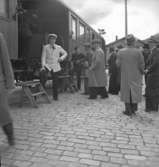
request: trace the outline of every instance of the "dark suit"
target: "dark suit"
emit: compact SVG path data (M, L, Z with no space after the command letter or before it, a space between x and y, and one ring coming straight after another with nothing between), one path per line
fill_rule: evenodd
M146 91L146 111L158 111L159 95L159 48L155 48L152 52L152 54L150 60L150 65L148 69L147 79L146 84L147 82Z
M82 68L82 64L84 57L85 56L81 53L74 53L73 52L72 57L73 66L77 81L77 87L80 91L81 87L81 80Z

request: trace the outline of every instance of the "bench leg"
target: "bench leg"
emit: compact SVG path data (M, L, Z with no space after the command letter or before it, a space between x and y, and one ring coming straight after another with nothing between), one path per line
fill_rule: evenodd
M40 91L44 92L44 94L48 103L51 103L51 101L47 93L41 84L39 86Z
M32 97L31 89L30 91L29 87L25 87L23 88L26 95L30 101L31 105L36 108L38 107L38 106L33 96Z

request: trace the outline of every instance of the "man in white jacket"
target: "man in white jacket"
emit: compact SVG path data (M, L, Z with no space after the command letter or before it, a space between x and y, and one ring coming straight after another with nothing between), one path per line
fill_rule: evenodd
M67 56L67 52L60 46L56 44L57 35L55 34L49 34L48 39L48 44L43 46L42 56L41 60L42 68L40 74L40 80L44 88L45 88L45 84L47 80L48 74L50 71L52 78L52 82L53 82L52 86L53 90L53 98L54 100L58 100L58 77L61 70L60 62L62 62Z

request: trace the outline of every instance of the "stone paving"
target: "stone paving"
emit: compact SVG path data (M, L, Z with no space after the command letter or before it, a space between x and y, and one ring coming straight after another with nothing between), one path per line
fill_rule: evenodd
M16 144L13 148L8 147L2 131L0 131L0 146L2 167L159 167L159 113L153 113L149 114L144 112L144 104L140 105L136 116L130 118L122 114L123 105L120 101L118 96L111 96L107 99L88 100L86 96L80 95L80 93L71 94L67 93L63 94L60 94L60 100L56 102L52 100L52 104L40 104L38 109L35 109L28 106L22 107L24 108L13 107L12 112L15 126Z

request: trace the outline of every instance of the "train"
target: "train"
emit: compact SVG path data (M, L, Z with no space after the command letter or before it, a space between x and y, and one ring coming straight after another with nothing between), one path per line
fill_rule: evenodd
M105 50L105 41L99 33L97 32L88 24L76 13L60 0L0 0L9 3L12 7L13 13L10 19L12 20L10 24L7 23L8 32L4 34L11 34L13 31L12 35L8 36L8 40L11 56L11 58L14 69L19 70L25 70L30 71L40 66L41 54L42 50L42 46L47 43L47 38L48 34L53 33L57 34L58 38L57 39L57 44L61 45L68 53L68 57L70 57L75 47L77 46L83 49L83 43L90 42L94 39L100 39L103 50ZM6 24L4 20L3 24ZM12 24L12 27L9 26Z

